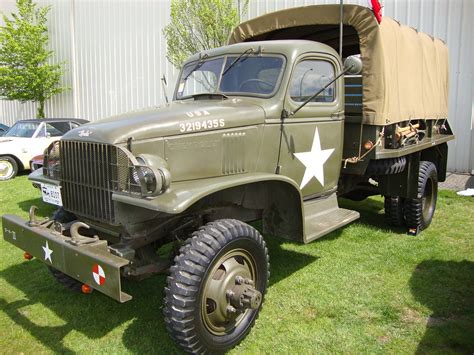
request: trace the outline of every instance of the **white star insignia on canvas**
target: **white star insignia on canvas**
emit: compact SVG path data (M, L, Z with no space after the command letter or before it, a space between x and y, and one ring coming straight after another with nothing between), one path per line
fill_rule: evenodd
M53 250L50 249L48 243L48 241L46 241L46 245L41 248L44 250L45 255L44 257L45 261L48 260L51 264L52 262L51 254L53 253Z
M318 128L316 127L311 150L307 152L295 153L294 154L296 157L306 168L300 187L301 189L308 184L310 180L314 177L324 186L324 164L329 158L331 156L335 149L329 149L321 150L320 138L319 135Z

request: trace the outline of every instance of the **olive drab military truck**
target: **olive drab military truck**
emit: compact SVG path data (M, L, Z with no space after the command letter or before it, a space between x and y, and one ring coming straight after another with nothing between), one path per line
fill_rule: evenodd
M121 290L122 278L142 279L156 273L170 271L164 293L164 320L172 338L187 352L222 352L236 345L250 330L261 308L269 278L269 256L262 234L308 243L357 219L360 213L338 207L338 195L359 201L371 195L384 195L387 223L405 226L413 235L429 226L434 214L438 182L446 179L447 141L454 138L447 120L448 80L448 52L444 43L386 17L379 23L370 9L353 5L343 6L343 56L338 55L340 14L336 4L291 9L268 14L239 25L230 36L229 45L194 55L183 64L171 103L161 108L114 117L76 128L46 150L43 170L32 174L29 179L41 185L44 201L61 206L51 218L39 221L32 206L28 222L14 215L3 215L3 238L45 263L59 282L72 289L97 290L122 303L133 298ZM260 220L261 232L248 223ZM171 250L170 257L163 256L162 250Z

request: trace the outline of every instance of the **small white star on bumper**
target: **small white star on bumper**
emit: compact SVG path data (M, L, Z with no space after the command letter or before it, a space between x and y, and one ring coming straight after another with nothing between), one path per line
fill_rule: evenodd
M53 253L53 250L50 249L48 243L48 241L46 241L46 245L41 248L44 250L45 255L44 257L45 261L48 260L51 264L52 262L51 254Z

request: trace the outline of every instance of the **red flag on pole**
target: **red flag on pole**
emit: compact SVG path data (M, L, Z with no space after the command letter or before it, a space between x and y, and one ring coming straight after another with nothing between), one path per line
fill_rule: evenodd
M375 16L379 24L381 24L380 23L382 19L382 7L379 1L380 0L371 0L372 9Z

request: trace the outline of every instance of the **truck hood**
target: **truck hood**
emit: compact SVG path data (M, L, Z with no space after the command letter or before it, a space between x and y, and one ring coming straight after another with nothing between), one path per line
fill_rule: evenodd
M138 112L133 112L108 118L76 128L63 136L62 140L76 140L116 144L125 143L130 137L134 140L140 140L184 134L202 132L219 129L246 126L264 123L265 113L262 107L239 98L231 98L224 100L190 100L173 102L166 106Z

